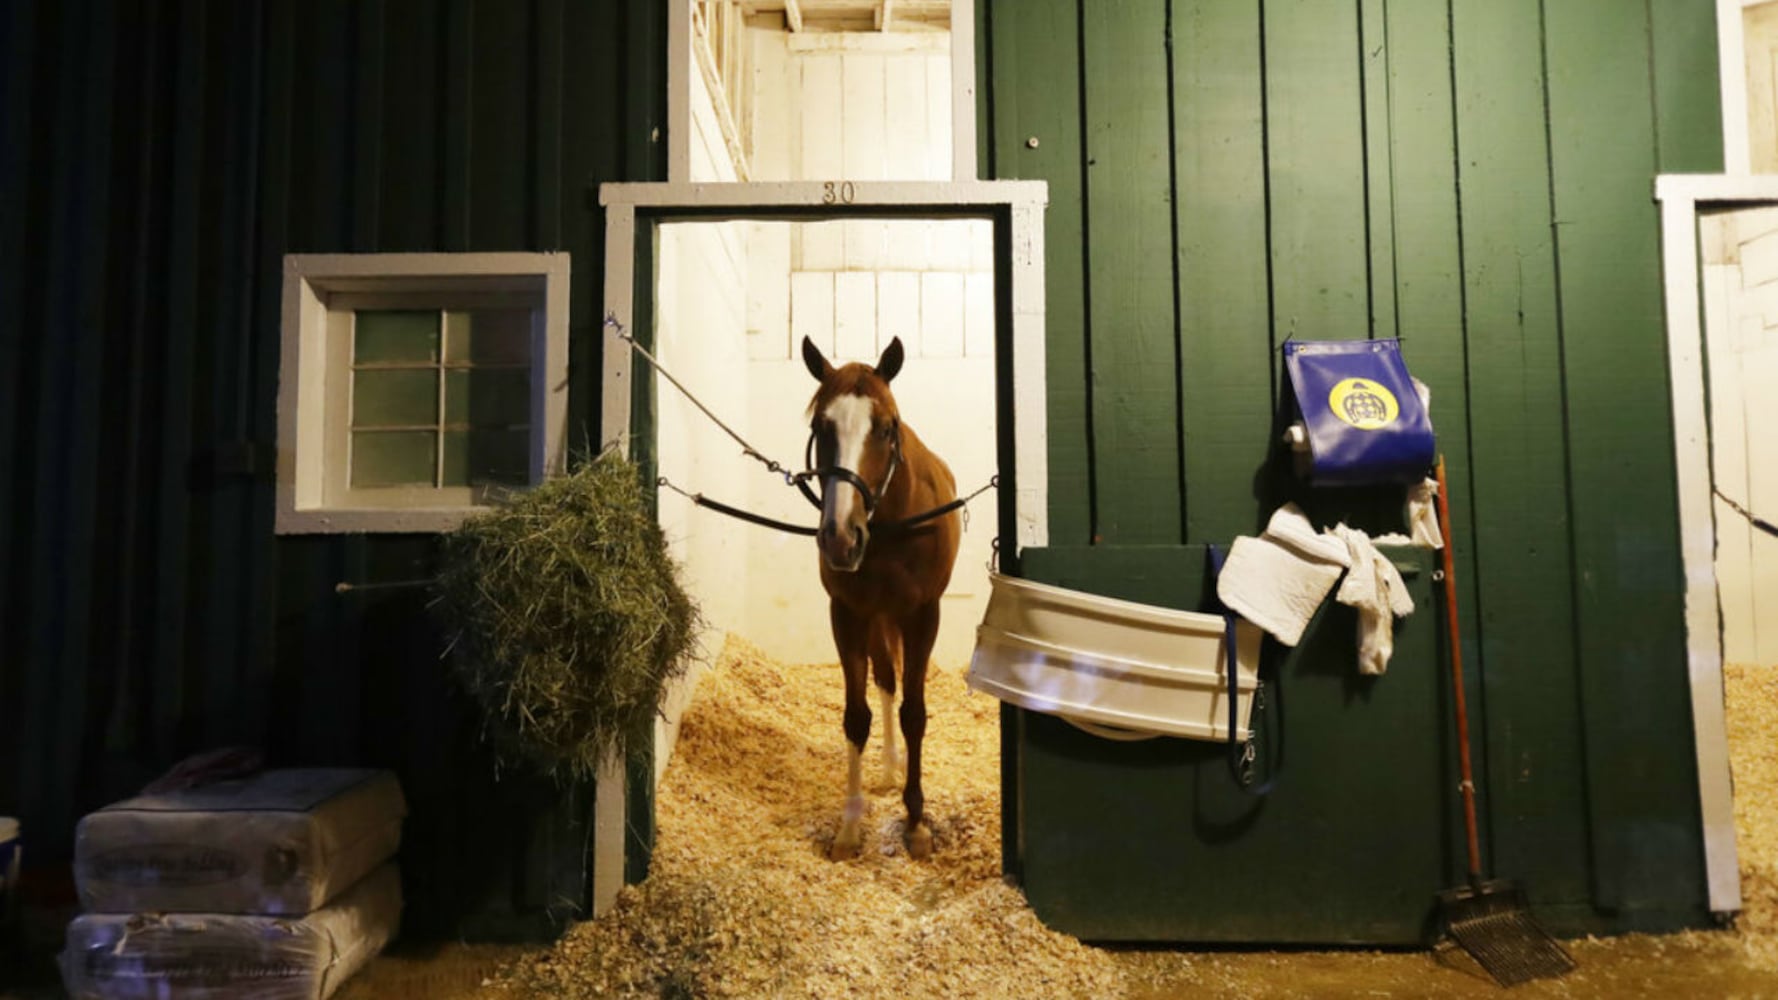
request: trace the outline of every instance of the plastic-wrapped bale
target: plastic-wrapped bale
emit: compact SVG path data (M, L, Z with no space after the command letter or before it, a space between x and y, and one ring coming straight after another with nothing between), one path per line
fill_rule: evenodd
M177 996L186 1000L324 1000L383 949L399 929L402 901L398 867L388 862L325 907L299 918L228 914L85 914L69 925L62 961L63 982L74 1000L129 1000Z
M86 816L77 828L74 867L82 909L89 913L212 913L303 915L319 908L397 853L406 806L397 780L391 772L366 769L286 769L118 802Z

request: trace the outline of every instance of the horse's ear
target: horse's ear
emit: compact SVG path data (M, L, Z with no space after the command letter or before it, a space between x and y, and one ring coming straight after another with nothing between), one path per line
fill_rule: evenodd
M817 381L824 381L833 372L833 368L809 337L805 336L802 345L802 356L808 370Z
M904 350L899 337L894 337L874 367L875 373L886 383L892 380L902 366L904 359Z

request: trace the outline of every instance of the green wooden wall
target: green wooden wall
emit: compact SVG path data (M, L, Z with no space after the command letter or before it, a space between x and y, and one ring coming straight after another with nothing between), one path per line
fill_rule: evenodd
M1051 543L1137 550L1218 542L1255 531L1280 501L1298 499L1321 521L1344 518L1375 531L1400 528L1399 493L1306 490L1289 479L1275 450L1283 340L1401 337L1409 367L1433 389L1433 418L1450 466L1466 657L1484 793L1484 835L1494 870L1527 879L1544 916L1568 931L1680 925L1703 920L1702 855L1687 684L1653 176L1721 168L1712 5L1671 0L982 0L984 123L990 177L1046 179ZM1315 760L1296 760L1296 782L1328 777ZM1396 754L1435 753L1436 747L1400 745Z
M264 745L274 763L381 765L397 770L412 806L403 849L410 931L426 936L548 934L588 899L591 785L560 788L497 771L479 742L472 712L448 679L422 591L408 586L337 593L336 584L410 581L430 575L435 550L429 537L274 537L271 470L279 348L281 256L294 252L560 250L571 252L575 440L595 438L603 233L595 192L600 181L660 178L665 12L657 3L579 0L25 0L0 6L0 338L0 609L0 812L23 817L34 865L66 863L77 817L127 793L183 755L227 742Z

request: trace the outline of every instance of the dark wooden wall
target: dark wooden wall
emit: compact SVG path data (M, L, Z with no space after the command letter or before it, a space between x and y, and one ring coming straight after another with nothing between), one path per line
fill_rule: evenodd
M1301 499L1319 518L1399 529L1398 495L1309 491L1292 484L1274 460L1283 340L1401 337L1410 369L1432 387L1434 419L1451 472L1463 616L1494 865L1539 887L1541 906L1573 928L1693 919L1702 911L1702 859L1685 656L1654 174L1721 169L1713 8L1710 4L1657 0L986 0L982 12L991 175L1049 181L1047 257L1051 538L1057 546L1143 547L1221 542L1256 530L1279 501ZM1316 781L1315 762L1298 761L1298 781Z
M417 588L336 592L336 584L408 581L430 574L433 546L428 537L274 537L271 526L282 255L289 252L567 250L571 257L575 428L594 434L603 249L598 182L660 177L664 7L620 0L272 0L244 3L191 0L22 0L0 12L0 397L0 635L0 812L22 816L36 863L68 858L73 821L191 752L227 742L264 745L276 763L381 765L398 770L414 809L404 850L412 928L439 933L531 933L584 900L592 789L497 778L465 705L451 687Z

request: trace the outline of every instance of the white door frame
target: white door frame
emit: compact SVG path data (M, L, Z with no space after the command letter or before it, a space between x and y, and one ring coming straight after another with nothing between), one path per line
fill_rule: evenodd
M638 228L666 221L725 221L767 218L810 220L896 216L995 219L997 386L1011 385L1011 397L997 400L997 433L1012 437L1013 496L1012 552L1047 544L1047 418L1043 219L1048 187L1044 181L833 181L743 183L609 183L601 185L600 200L606 211L604 300L605 314L601 410L602 447L626 444L631 425L633 364L629 345L618 333L633 329ZM624 883L625 765L619 758L598 772L594 827L593 915L607 913Z
M1655 198L1660 202L1667 338L1684 577L1688 667L1701 801L1709 909L1717 914L1739 911L1741 901L1724 703L1722 625L1715 565L1715 528L1700 285L1697 213L1700 207L1778 205L1778 175L1735 175L1661 175L1655 181Z

